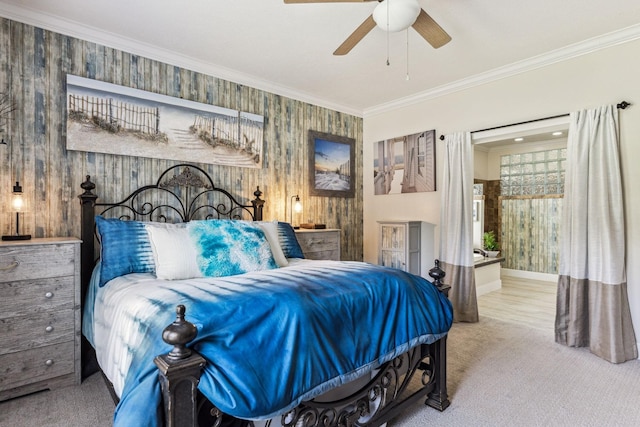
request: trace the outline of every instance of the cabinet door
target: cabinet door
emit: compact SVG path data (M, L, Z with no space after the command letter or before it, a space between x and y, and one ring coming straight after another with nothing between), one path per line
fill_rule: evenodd
M381 232L380 243L380 257L379 262L381 265L406 270L407 266L406 239L406 226L402 224L382 224L380 228Z

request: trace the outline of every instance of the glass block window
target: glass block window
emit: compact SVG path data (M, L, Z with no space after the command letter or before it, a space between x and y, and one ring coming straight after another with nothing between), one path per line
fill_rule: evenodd
M529 153L507 155L501 156L500 165L501 195L505 196L516 195L534 195L563 194L566 157L566 148Z

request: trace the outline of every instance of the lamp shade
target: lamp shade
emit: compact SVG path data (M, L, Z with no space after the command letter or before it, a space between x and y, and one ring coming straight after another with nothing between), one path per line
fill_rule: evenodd
M294 217L294 212L299 215L302 211L302 205L300 200L299 195L296 195L291 197L290 211L290 222L293 227ZM300 227L299 226L295 226L292 228L296 229Z
M19 184L17 181L13 189L11 200L11 212L26 212L27 208L26 202L23 196L22 188Z
M417 0L384 0L377 5L373 12L373 18L379 28L385 31L396 32L404 30L410 27L416 20L420 12L421 8Z

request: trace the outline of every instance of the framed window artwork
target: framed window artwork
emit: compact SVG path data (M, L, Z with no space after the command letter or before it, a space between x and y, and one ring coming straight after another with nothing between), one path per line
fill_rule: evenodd
M435 129L385 140L376 142L374 162L374 194L379 195L436 191L435 156Z

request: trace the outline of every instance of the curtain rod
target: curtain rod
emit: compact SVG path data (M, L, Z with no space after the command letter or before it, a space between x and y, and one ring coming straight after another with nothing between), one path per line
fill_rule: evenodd
M498 129L525 124L533 123L557 118L565 117L569 115L570 113L535 119L521 122L504 125L493 127L477 130L472 131L469 133L476 133L480 132L493 130ZM619 109L625 109L631 105L628 101L623 101L615 105ZM444 140L446 136L440 135L439 139Z

